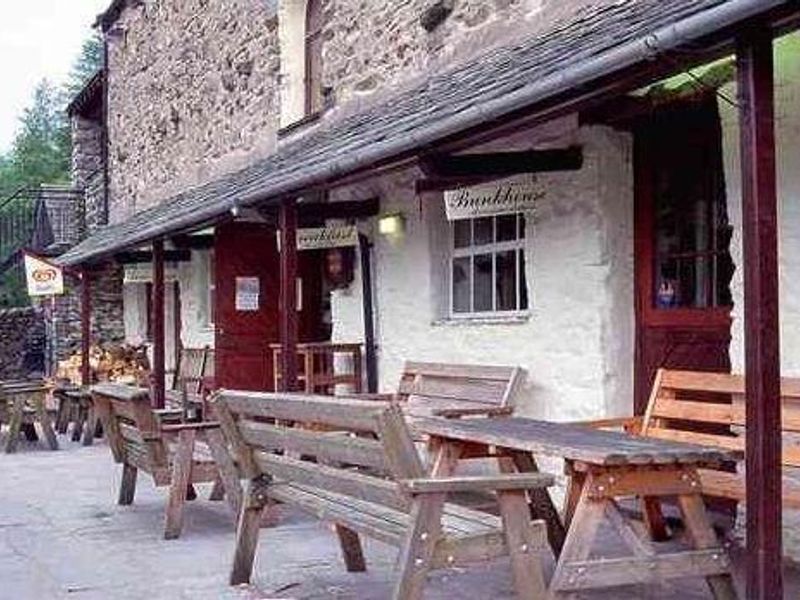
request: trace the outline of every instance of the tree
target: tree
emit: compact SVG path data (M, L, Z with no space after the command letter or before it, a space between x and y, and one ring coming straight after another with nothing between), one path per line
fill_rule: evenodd
M70 99L75 97L89 81L103 66L104 58L103 43L102 38L99 33L94 33L84 41L80 52L72 67L65 89Z

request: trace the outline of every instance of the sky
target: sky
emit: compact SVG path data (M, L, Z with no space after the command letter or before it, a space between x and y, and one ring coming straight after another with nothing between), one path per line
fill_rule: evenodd
M6 152L9 148L18 125L18 120L23 110L29 103L36 84L44 77L55 83L62 83L68 74L85 38L89 36L96 15L102 12L110 4L110 0L0 0L0 153Z

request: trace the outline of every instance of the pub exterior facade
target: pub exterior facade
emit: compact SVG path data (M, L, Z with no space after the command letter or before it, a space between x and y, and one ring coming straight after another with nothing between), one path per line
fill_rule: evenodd
M637 0L394 2L302 0L147 1L115 0L98 21L108 47L104 86L109 225L62 258L66 264L84 269L91 282L91 266L119 259L127 263L124 291L126 337L134 344L151 340L169 368L178 347L214 346L218 386L268 389L274 384L270 342L290 348L299 341L365 342L370 388L393 391L405 360L520 365L528 376L514 403L519 414L554 420L581 420L642 411L657 366L745 371L745 187L754 167L741 163L742 113L749 98L737 84L735 43L775 35L775 98L780 296L780 364L783 375L800 375L800 110L800 43L795 32L798 8L790 2L731 0ZM345 251L298 245L296 239L325 227L347 238ZM298 368L286 352L280 370L289 382ZM343 278L331 271L330 261L343 263ZM151 322L163 305L167 323Z

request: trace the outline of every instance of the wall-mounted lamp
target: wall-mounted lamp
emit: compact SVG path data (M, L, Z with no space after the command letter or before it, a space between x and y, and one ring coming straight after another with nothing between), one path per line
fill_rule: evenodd
M378 219L378 230L381 235L390 236L395 236L404 232L405 228L405 217L401 212L382 216Z

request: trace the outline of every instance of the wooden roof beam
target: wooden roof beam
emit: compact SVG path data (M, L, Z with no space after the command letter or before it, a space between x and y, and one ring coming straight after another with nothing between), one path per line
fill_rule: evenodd
M433 155L420 158L420 167L426 176L434 178L474 178L481 177L494 178L510 176L518 174L560 171L571 171L581 169L583 162L582 147L573 146L568 148L556 149L446 155Z

